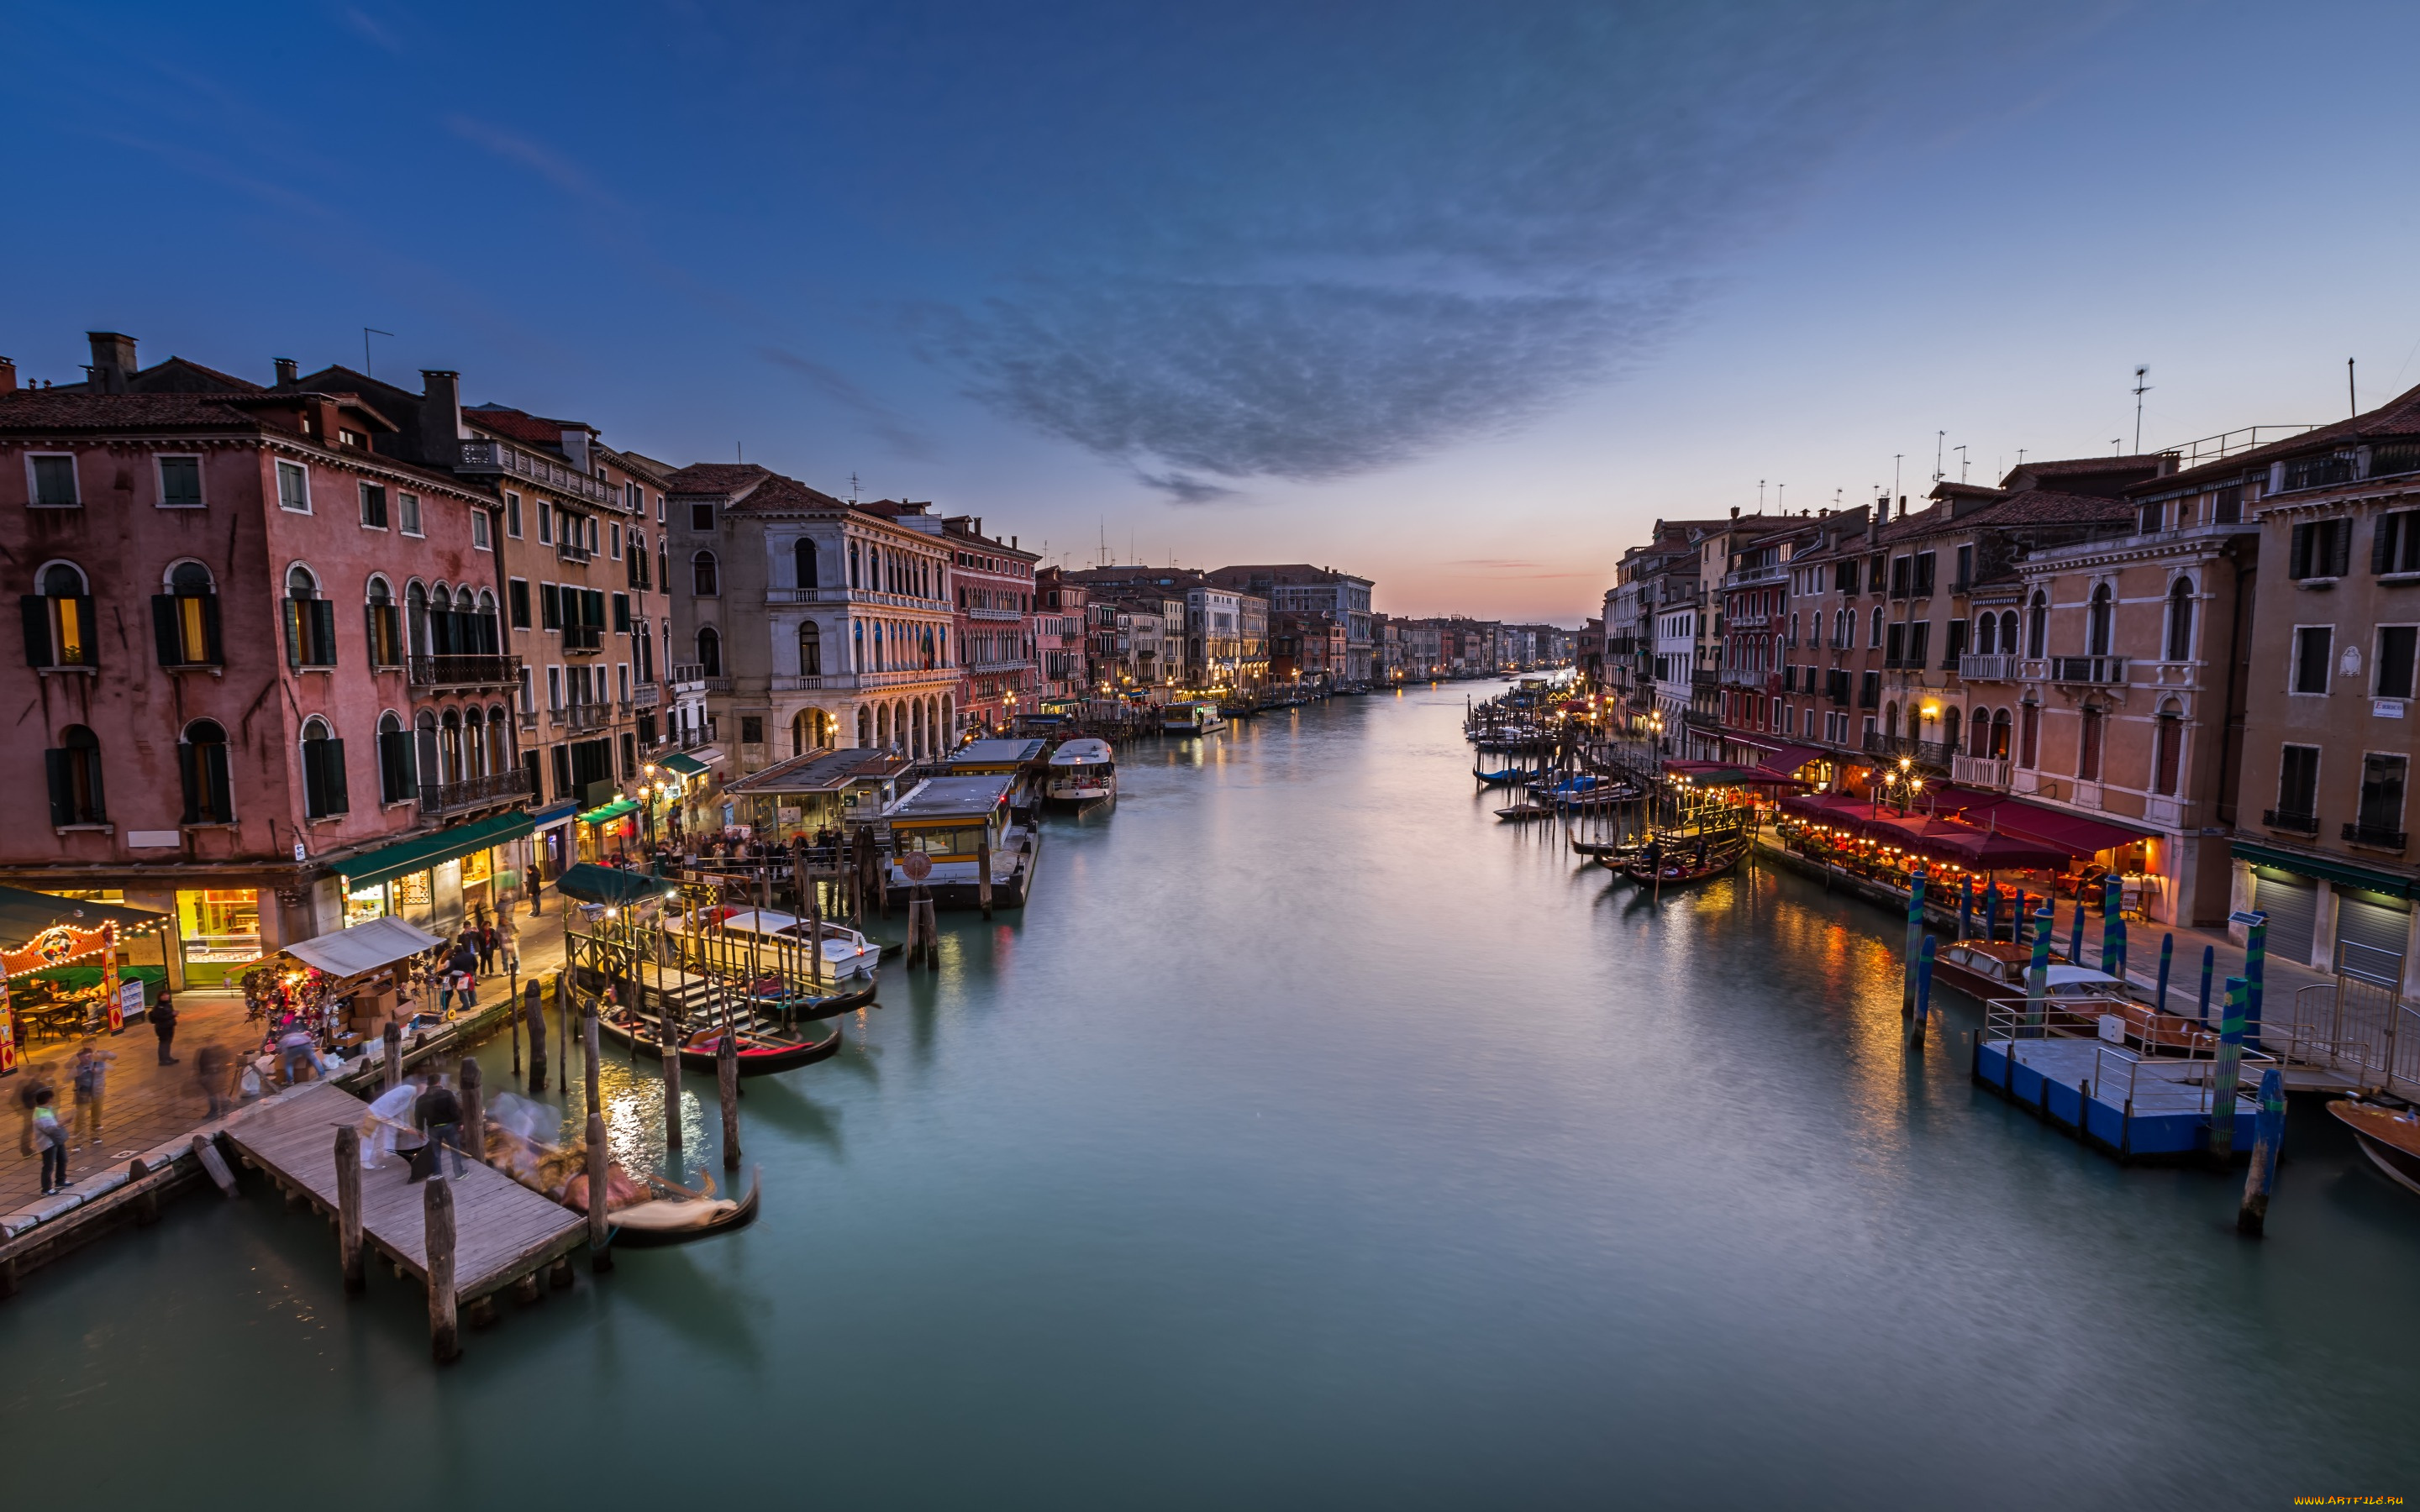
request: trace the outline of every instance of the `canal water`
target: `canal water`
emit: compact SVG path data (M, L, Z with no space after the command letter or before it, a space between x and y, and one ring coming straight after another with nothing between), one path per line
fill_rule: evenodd
M2234 1235L2235 1180L2199 1172L2121 1168L1969 1085L1960 1008L1919 1059L1900 1049L1893 919L1790 875L1761 870L1651 905L1472 794L1459 687L1337 702L1127 752L1115 812L1051 821L1038 895L1023 918L951 918L939 977L885 966L881 1008L844 1022L851 1046L833 1061L748 1086L743 1139L768 1195L752 1231L689 1249L624 1254L616 1273L470 1335L458 1365L430 1367L417 1290L375 1273L366 1299L342 1296L330 1232L257 1193L234 1205L197 1198L48 1273L0 1309L0 1431L12 1501L65 1505L403 1505L1388 1506L2223 1507L2281 1504L2294 1494L2420 1491L2407 1390L2420 1331L2420 1201L2371 1172L2317 1107L2298 1103L2268 1240ZM626 1150L659 1153L651 1081L614 1075ZM714 1158L711 1108L695 1107L691 1160Z

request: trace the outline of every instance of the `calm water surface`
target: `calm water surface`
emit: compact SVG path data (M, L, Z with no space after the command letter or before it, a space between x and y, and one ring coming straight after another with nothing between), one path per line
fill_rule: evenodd
M841 1058L747 1088L744 1139L768 1188L764 1219L733 1240L644 1255L468 1340L458 1366L428 1366L418 1291L374 1273L367 1299L342 1297L331 1234L266 1197L178 1203L162 1223L38 1276L0 1314L0 1428L14 1501L182 1504L630 1504L658 1497L833 1506L2256 1506L2301 1492L2420 1491L2407 1387L2420 1320L2420 1201L2374 1175L2315 1106L2297 1103L2267 1242L2233 1235L2234 1182L2197 1172L2122 1169L1969 1086L1960 1012L1920 1060L1900 1049L1892 919L1767 870L1647 907L1544 834L1501 827L1470 788L1460 689L1419 689L1133 749L1115 812L1052 823L1039 895L1023 918L953 918L939 979L886 966L882 1008L851 1021ZM652 1085L620 1074L621 1143L644 1155Z

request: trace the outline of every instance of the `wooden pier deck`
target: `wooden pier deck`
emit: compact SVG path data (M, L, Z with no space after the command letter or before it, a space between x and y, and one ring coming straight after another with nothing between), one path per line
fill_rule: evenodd
M461 1176L453 1177L450 1151L444 1157L455 1205L455 1297L465 1303L494 1293L564 1257L586 1241L586 1219L475 1161L467 1161ZM358 1122L367 1108L363 1101L331 1085L318 1084L226 1129L226 1136L248 1162L267 1171L287 1193L302 1192L318 1211L334 1215L338 1201L334 1150L337 1126ZM383 1166L362 1171L363 1242L425 1286L427 1279L424 1199L420 1185L409 1183L403 1160L391 1157Z

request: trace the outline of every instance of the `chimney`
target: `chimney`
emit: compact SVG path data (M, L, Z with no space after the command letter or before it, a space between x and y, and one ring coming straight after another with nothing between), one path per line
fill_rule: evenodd
M299 367L295 359L280 357L273 360L275 377L274 389L290 389L299 385Z
M1898 514L1900 518L1903 519L1907 517L1908 509L1908 496L1903 494L1899 497L1899 503Z
M449 370L421 370L424 385L419 416L416 460L427 466L450 468L459 459L458 443L463 439L458 391L458 373Z
M1730 517L1732 520L1736 520L1740 515L1740 508L1737 506L1731 506L1730 510Z
M87 332L92 358L91 389L95 393L124 393L129 392L128 378L137 368L135 338L119 333L101 332Z
M0 356L0 393L13 393L18 387L17 371L12 359Z

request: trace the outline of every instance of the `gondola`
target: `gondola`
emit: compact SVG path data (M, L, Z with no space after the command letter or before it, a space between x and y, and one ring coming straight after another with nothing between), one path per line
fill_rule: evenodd
M862 984L848 991L819 997L804 996L789 1000L786 1005L788 1018L795 1022L812 1022L853 1011L873 1002L879 985L870 978ZM776 993L755 995L745 1000L752 1003L760 1016L769 1016L783 1012L785 1004L782 996Z
M1472 775L1481 784L1491 786L1503 785L1518 781L1528 775L1522 768L1509 767L1494 772L1474 767Z
M2350 1129L2364 1153L2388 1177L2411 1191L2420 1192L2420 1119L2412 1108L2391 1109L2379 1103L2342 1098L2328 1104L2330 1113Z
M613 1245L623 1247L664 1247L729 1233L755 1221L762 1191L761 1166L752 1171L749 1195L727 1208L724 1199L658 1200L607 1213ZM721 1210L698 1222L679 1210L694 1210L703 1206Z
M1553 817L1555 810L1550 808L1531 803L1523 803L1495 810L1500 821L1521 823Z
M1618 870L1623 863L1638 855L1643 848L1643 841L1630 841L1614 842L1583 841L1575 837L1571 841L1571 848L1575 853Z
M758 1029L740 1029L740 1046L736 1057L739 1074L746 1076L781 1072L830 1057L840 1050L843 1033L836 1027L828 1036L814 1040L791 1040ZM635 1023L623 1023L601 1013L598 1018L600 1031L629 1048L661 1059L654 1020L635 1016ZM691 1033L678 1051L683 1068L712 1073L718 1070L716 1049L721 1027L708 1026Z
M1694 841L1671 841L1662 851L1657 867L1651 867L1644 850L1621 864L1621 870L1640 885L1650 887L1683 886L1709 879L1733 868L1748 851L1746 835L1708 840L1702 863L1696 858Z

